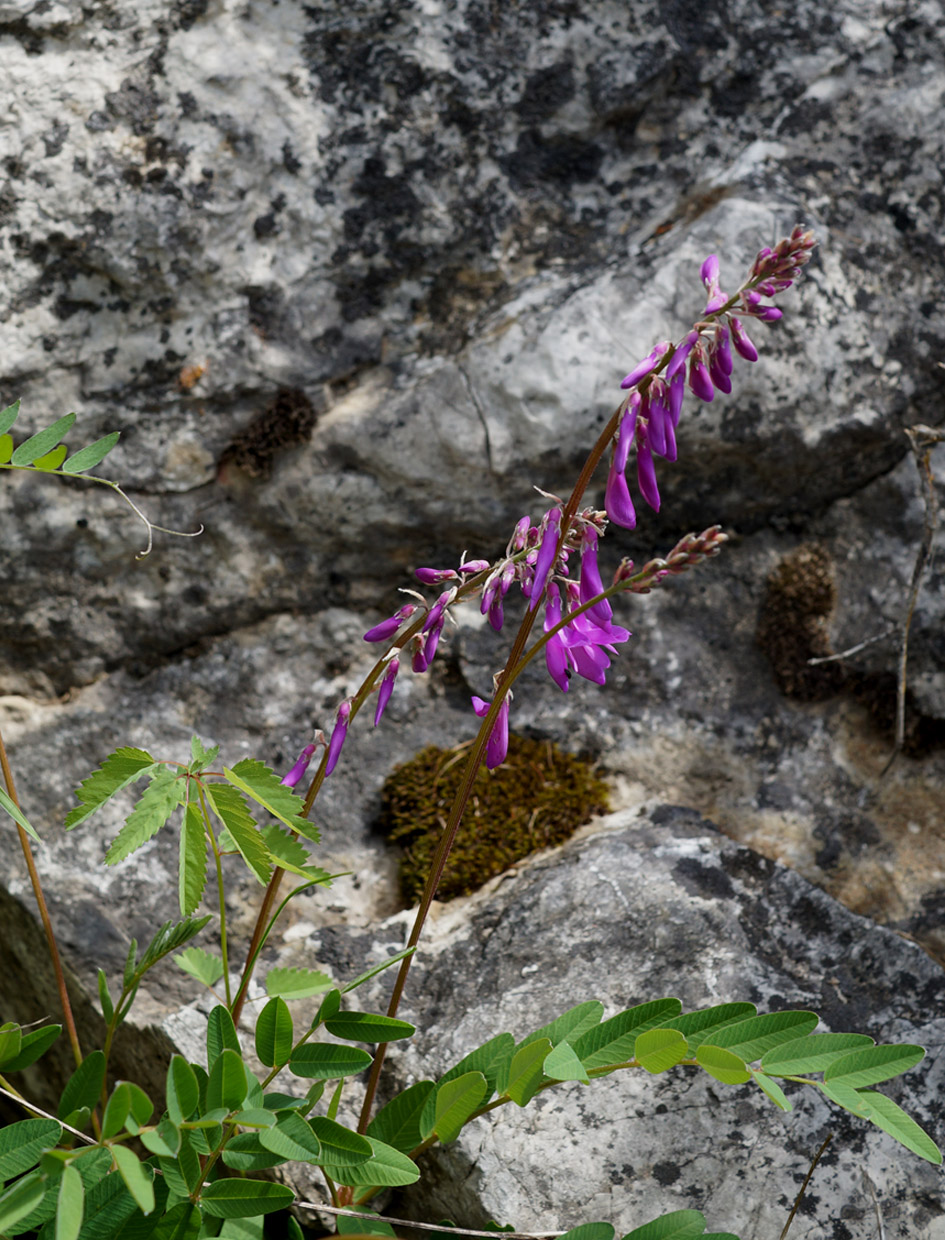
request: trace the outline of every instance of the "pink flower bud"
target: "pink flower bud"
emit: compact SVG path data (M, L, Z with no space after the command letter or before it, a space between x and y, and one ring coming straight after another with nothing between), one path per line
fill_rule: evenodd
M664 341L658 343L642 362L640 362L625 378L620 385L624 390L633 387L656 367L660 360L664 356L671 346L670 342Z
M533 610L537 605L556 556L561 510L553 507L546 516L544 533L536 559L529 603L529 608Z
M385 673L378 691L378 698L374 718L374 727L378 726L391 696L400 665L398 658L394 658L390 663Z
M346 700L339 705L337 712L335 725L329 742L325 770L325 776L330 776L337 764L347 733L351 710L351 702Z
M364 636L364 640L372 643L385 641L395 634L404 622L411 617L417 609L415 605L409 604L401 608L392 616L371 629Z
M486 764L489 769L494 769L505 760L508 750L508 740L509 700L507 696L501 704L498 715L487 745L486 754ZM479 717L483 718L488 714L491 703L473 695L472 701L474 710Z
M293 788L300 782L308 767L316 748L315 744L309 744L304 749L294 765L280 781L282 785Z
M735 317L731 317L731 325L732 343L739 355L749 362L756 362L759 356L757 350L743 328L741 321Z
M608 518L616 524L631 530L636 527L636 515L627 484L624 472L616 467L616 457L611 465L606 485L604 505Z
M437 569L426 567L422 567L415 570L415 576L424 584L432 585L457 578L457 573L451 569Z

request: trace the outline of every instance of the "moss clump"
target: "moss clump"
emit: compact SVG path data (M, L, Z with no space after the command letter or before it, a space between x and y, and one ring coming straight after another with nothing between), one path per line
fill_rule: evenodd
M588 761L560 751L551 741L538 742L512 735L506 761L493 772L479 770L467 810L439 888L438 899L447 900L472 891L530 853L562 843L593 816L609 809L607 788ZM462 775L468 744L447 751L432 745L392 772L383 786L379 828L392 840L406 849L400 868L401 891L408 906L418 900Z
M833 653L828 633L828 622L836 606L837 596L833 564L827 549L816 543L799 547L783 559L768 578L766 596L762 606L757 633L757 643L769 658L778 687L786 696L803 701L821 701L838 693L844 686L844 673L838 663L809 664L808 659L828 656Z

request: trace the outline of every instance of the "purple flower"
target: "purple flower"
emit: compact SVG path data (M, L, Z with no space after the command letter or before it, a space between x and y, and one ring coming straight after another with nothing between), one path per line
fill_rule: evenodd
M732 383L729 375L724 372L719 365L716 356L712 354L709 361L708 370L711 381L716 388L724 393L729 394L732 390Z
M671 346L670 341L663 341L658 343L645 359L636 366L625 378L621 384L621 388L626 389L633 387L656 367L660 360L664 356Z
M603 593L604 589L599 570L597 559L598 533L593 527L588 526L583 533L579 592L580 604L588 603L594 597ZM613 614L609 600L601 599L586 613L602 624L608 624Z
M657 513L660 508L660 499L655 470L650 449L645 436L637 434L637 473L640 492L644 499Z
M614 459L615 466L619 472L623 473L627 466L630 447L632 443L638 414L642 401L640 393L634 393L620 421L615 442Z
M674 428L678 425L681 410L685 393L685 370L681 368L673 377L668 387L668 407L671 420Z
M664 376L665 381L670 383L674 377L684 366L685 362L693 348L699 339L699 332L693 329L677 347L666 369Z
M733 316L730 321L731 325L732 344L741 357L750 362L756 362L759 356L757 350L745 332L741 322L738 318Z
M650 399L648 411L648 419L649 425L647 437L653 451L667 459L676 460L676 448L672 416L667 400L667 389L661 380L656 380L651 386L649 393Z
M389 664L378 691L378 698L374 718L374 727L378 726L384 712L392 694L400 663L398 658L394 658Z
M325 770L325 777L331 775L338 761L347 733L351 710L351 702L346 700L339 705L337 712L335 725L329 742Z
M438 584L444 581L458 578L454 569L437 569L426 567L416 568L414 575L424 584Z
M533 610L537 605L556 557L561 510L553 507L545 517L545 529L536 560L528 607Z
M475 574L487 570L490 566L490 561L481 559L467 561L459 566L458 572L462 574Z
M617 469L616 455L611 464L606 486L604 505L608 518L616 524L627 529L634 529L636 525L636 515L627 484L624 471Z
M316 748L315 744L309 744L303 750L295 764L279 782L283 785L293 789L300 782L308 767Z
M508 730L509 710L509 699L507 695L501 705L491 734L487 744L486 755L486 765L490 770L494 769L504 761L507 755L509 738ZM484 718L489 711L492 704L474 695L472 701L474 710L478 717Z
M391 617L370 629L364 636L364 640L372 643L385 641L395 634L404 622L411 617L417 608L414 604L408 604L401 608Z
M729 340L729 329L721 324L716 327L713 342L711 348L711 354L721 372L727 375L731 375L733 368L733 362Z
M710 255L704 261L700 269L700 278L708 292L718 285L720 269L718 258L714 255Z
M531 525L530 517L526 515L519 519L516 525L508 550L509 555L527 548Z
M689 365L689 384L690 388L696 396L704 401L709 402L713 401L715 390L709 372L704 359L704 352L701 345L694 353Z
M455 588L442 593L427 615L421 631L428 632L436 628L442 628L445 610L455 597L456 592Z
M549 639L545 647L546 665L550 676L563 692L567 692L569 687L568 655L562 634L559 632ZM561 605L560 592L556 583L552 582L547 589L544 624L544 632L548 632L561 622Z

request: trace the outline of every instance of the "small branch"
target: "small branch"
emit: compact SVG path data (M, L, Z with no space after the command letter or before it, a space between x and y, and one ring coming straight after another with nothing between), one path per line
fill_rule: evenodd
M814 1171L819 1161L833 1137L833 1133L829 1133L814 1158L795 1201L787 1221L778 1240L785 1240L791 1225L798 1210Z
M892 627L881 633L873 636L841 652L825 656L809 658L807 662L807 666L814 666L844 659L858 653L872 645L884 640L894 635L897 631L896 627Z
M886 1240L886 1236L882 1212L873 1182L864 1169L862 1176L864 1183L868 1190L873 1202L878 1224L878 1240Z
M79 1130L63 1122L48 1112L28 1101L18 1094L0 1086L0 1094L12 1100L34 1115L52 1120L62 1126L66 1130L87 1144L94 1146L99 1143Z
M295 1201L294 1205L301 1208L332 1214L385 1222L389 1224L429 1231L447 1231L451 1234L489 1238L495 1240L499 1233L492 1231L486 1231L453 1227L445 1228L443 1224L429 1224L371 1213L364 1213L353 1210L304 1201ZM506 1232L501 1234L509 1240L542 1240L562 1234L560 1229L535 1233Z

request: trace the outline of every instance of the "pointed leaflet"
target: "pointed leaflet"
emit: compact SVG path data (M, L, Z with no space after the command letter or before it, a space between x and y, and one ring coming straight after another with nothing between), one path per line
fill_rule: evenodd
M84 1212L85 1189L79 1172L73 1165L67 1165L63 1168L57 1200L55 1231L55 1240L77 1240L82 1224Z
M420 1177L419 1169L407 1156L374 1138L367 1138L372 1148L371 1158L354 1166L339 1166L335 1164L323 1163L325 1170L336 1182L355 1187L396 1187L415 1183Z
M288 1160L317 1164L322 1160L322 1145L308 1122L295 1111L289 1110L280 1113L276 1125L259 1132L259 1144L268 1151Z
M216 746L207 749L200 738L194 734L191 741L191 762L188 769L193 773L201 772L218 758L220 747Z
M228 1049L241 1055L241 1049L235 1026L229 1010L224 1005L217 1005L211 1011L208 1017L206 1041L208 1066L212 1066L223 1050Z
M23 442L13 453L11 463L16 466L24 466L30 464L56 446L75 422L76 413L69 413L50 426L36 433Z
M267 848L279 867L303 877L315 877L317 867L311 866L308 852L297 836L282 828L277 823L272 823L262 829L261 833Z
M226 1048L214 1060L210 1069L206 1093L206 1107L210 1111L222 1108L226 1112L235 1111L243 1102L247 1093L247 1082L241 1057L237 1050Z
M110 433L89 445L77 451L66 460L63 466L63 472L70 474L79 474L99 464L116 445L120 437L120 432L115 431Z
M156 764L153 758L146 751L123 746L110 755L102 762L101 766L79 785L75 792L76 797L82 804L70 811L65 820L65 829L70 829L88 817L119 791L151 771Z
M399 962L416 951L416 947L412 946L397 953L369 969L341 987L341 994L348 993L386 969Z
M836 1060L824 1071L824 1083L840 1083L858 1090L894 1077L906 1072L924 1058L925 1050L921 1046L906 1044L894 1045L880 1045L852 1051Z
M752 1076L758 1086L780 1110L787 1112L793 1110L793 1104L788 1100L779 1084L763 1072L752 1069Z
M334 1036L343 1040L373 1043L389 1042L411 1037L416 1031L416 1027L404 1021L377 1014L348 1011L341 1011L325 1020L325 1028Z
M62 1026L57 1024L45 1026L22 1035L20 1050L16 1058L5 1063L2 1069L4 1073L23 1070L40 1058L51 1045L55 1042L62 1030Z
M105 858L106 864L113 865L125 859L156 834L165 824L186 795L186 787L175 768L160 767L152 776L149 786L141 796L108 850Z
M258 1132L247 1132L230 1139L222 1155L223 1163L232 1169L243 1172L261 1170L280 1165L288 1160L264 1148L260 1143Z
M20 401L18 400L0 411L0 434L5 434L14 424L18 415L20 406Z
M695 1056L697 1061L709 1075L725 1084L742 1084L752 1079L752 1073L746 1066L744 1060L729 1050L709 1045L703 1045L698 1048Z
M0 1181L10 1180L37 1165L43 1152L57 1144L63 1132L60 1124L50 1119L30 1119L15 1122L0 1128Z
M199 906L206 883L207 853L207 839L202 815L198 806L192 802L187 803L181 830L179 853L179 904L182 916L186 917L195 912Z
M337 1167L355 1166L369 1160L373 1155L373 1146L368 1138L349 1129L326 1117L317 1117L310 1121L312 1129L322 1146L323 1160Z
M699 1045L716 1032L729 1025L756 1015L757 1011L752 1003L743 1002L719 1005L674 1017L661 1023L665 1026L677 1029L686 1036L690 1055L694 1054Z
M283 784L278 776L269 768L262 763L251 759L244 759L231 769L224 768L224 776L232 784L255 800L289 828L298 832L314 842L319 842L319 834L314 825L301 815L304 800Z
M649 1002L621 1012L592 1028L572 1042L575 1052L587 1070L624 1063L632 1059L636 1037L641 1033L662 1023L668 1018L678 1016L681 1010L681 1002L675 998L667 998Z
M637 1036L634 1051L634 1057L642 1068L649 1073L658 1074L674 1066L688 1055L687 1039L678 1031L673 1029L655 1028Z
M206 788L210 801L229 832L237 848L250 869L261 883L268 883L271 873L271 865L268 851L244 798L237 789L223 784L208 784Z
M600 1001L594 1000L576 1005L548 1024L530 1034L518 1044L519 1049L546 1037L554 1048L561 1041L575 1042L588 1030L599 1024L603 1013L603 1005Z
M368 1053L358 1048L326 1043L309 1043L297 1048L289 1062L289 1069L294 1075L308 1079L322 1080L335 1079L356 1074L371 1064L372 1058Z
M403 1153L408 1153L420 1145L423 1139L420 1126L420 1120L428 1100L435 1089L434 1083L430 1081L419 1081L404 1090L378 1111L368 1127L367 1135L381 1140Z
M13 820L32 838L38 843L42 843L41 838L26 818L22 811L3 789L0 789L0 805Z
M753 1017L725 1027L715 1033L703 1043L723 1047L738 1055L747 1062L758 1060L774 1047L811 1032L816 1026L819 1019L816 1013L802 1010L790 1010Z
M202 1190L199 1203L202 1213L211 1217L228 1219L237 1218L248 1218L286 1208L295 1198L294 1190L286 1186L255 1180L222 1179L208 1185Z
M681 1210L671 1212L636 1229L624 1236L621 1240L697 1240L704 1235L705 1217L698 1210Z
M442 1085L437 1090L435 1106L435 1118L433 1131L442 1143L448 1143L458 1136L464 1125L482 1103L487 1093L487 1083L483 1073L469 1072Z
M189 918L177 923L167 922L163 924L150 941L140 961L135 966L135 975L140 977L167 955L183 945L198 934L212 919L211 914L200 918Z
M468 1054L439 1078L440 1085L467 1072L476 1071L480 1072L485 1076L488 1087L487 1100L494 1091L500 1071L506 1070L515 1052L515 1042L511 1033L506 1032L497 1035Z
M825 1084L823 1088L826 1095L840 1106L861 1118L871 1121L907 1148L924 1159L937 1165L942 1163L942 1153L925 1131L890 1098L877 1092L866 1090L859 1092L841 1082Z
M205 985L211 987L222 978L224 970L222 959L198 947L194 946L176 956L174 960L182 970L194 977Z
M766 1053L761 1059L761 1067L765 1072L773 1075L786 1076L825 1071L832 1063L841 1058L850 1051L873 1045L873 1039L867 1035L847 1033L828 1033L810 1035L784 1043Z
M281 1066L289 1060L293 1045L293 1021L287 1005L283 998L277 996L270 999L259 1014L255 1031L255 1046L257 1055L261 1063L267 1067Z
M270 996L281 996L288 999L298 999L312 996L333 988L334 983L328 975L314 970L289 966L273 968L269 971L266 978L266 993Z

